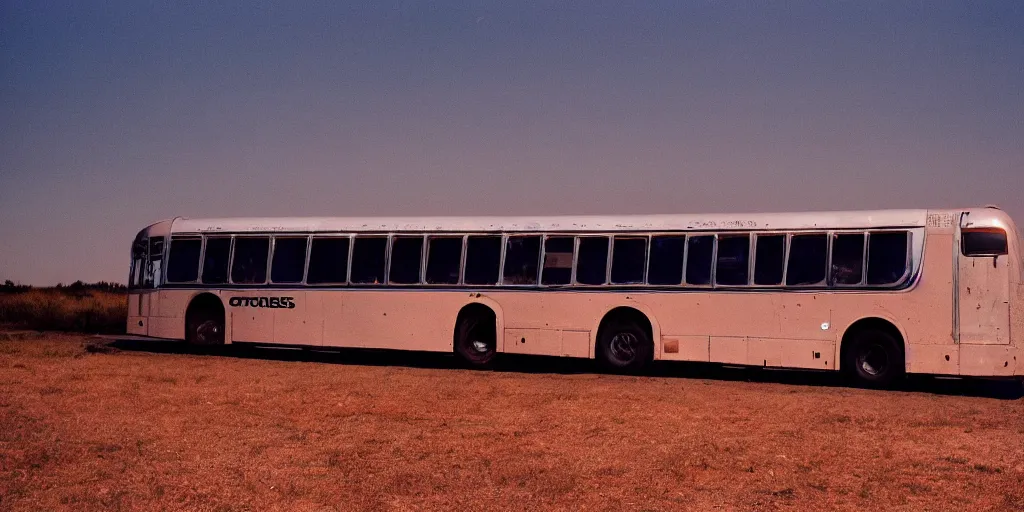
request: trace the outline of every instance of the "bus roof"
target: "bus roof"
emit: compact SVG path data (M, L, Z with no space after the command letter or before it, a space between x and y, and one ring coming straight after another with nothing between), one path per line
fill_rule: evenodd
M577 232L586 231L609 232L646 231L801 230L820 229L899 228L925 227L929 211L923 210L893 210L828 212L721 214L673 214L651 215L503 217L311 217L174 219L169 230L173 233L185 233L304 232Z

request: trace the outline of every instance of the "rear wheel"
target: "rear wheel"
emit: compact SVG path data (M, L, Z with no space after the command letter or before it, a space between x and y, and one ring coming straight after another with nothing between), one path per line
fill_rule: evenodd
M597 355L602 366L613 371L630 372L637 372L643 369L651 360L653 353L653 346L650 337L644 329L633 323L613 323L602 329L597 346Z
M459 319L456 329L455 342L455 352L462 360L472 366L482 367L490 365L496 356L496 342L495 325L493 320L477 315L466 315Z
M224 343L224 322L223 317L216 312L205 310L198 310L190 313L186 322L186 340L189 344L196 345L220 345Z
M896 339L889 333L882 330L866 329L852 335L844 348L841 364L848 378L858 385L868 387L881 388L890 387L903 376L905 367L903 351Z

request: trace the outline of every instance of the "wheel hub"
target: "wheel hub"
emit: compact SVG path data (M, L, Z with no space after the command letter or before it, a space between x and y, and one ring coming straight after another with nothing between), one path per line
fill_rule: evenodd
M858 358L858 365L863 372L872 376L877 376L883 374L888 370L889 362L888 353L879 345L875 344L868 347L862 352Z
M627 332L616 333L612 339L609 346L612 357L621 362L626 363L631 362L636 356L639 345L639 341L634 334Z

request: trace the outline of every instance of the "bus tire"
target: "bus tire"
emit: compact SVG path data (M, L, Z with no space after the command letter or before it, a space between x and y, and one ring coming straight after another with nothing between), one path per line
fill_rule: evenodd
M903 377L905 369L905 357L900 344L892 334L883 329L867 328L853 332L842 348L841 366L847 378L859 386L873 388L889 388Z
M497 337L495 332L496 328L493 316L488 317L484 315L467 312L469 314L461 314L456 326L454 345L454 350L461 360L472 367L486 367L491 365L497 354L496 345Z
M224 344L224 316L211 308L190 308L186 320L186 342L191 345L203 346L220 345Z
M597 346L597 357L600 363L604 368L615 372L635 373L644 369L651 360L653 355L653 344L646 330L634 322L612 322L601 329Z

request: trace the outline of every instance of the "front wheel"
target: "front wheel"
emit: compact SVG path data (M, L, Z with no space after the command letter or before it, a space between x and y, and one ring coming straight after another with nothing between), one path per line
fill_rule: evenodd
M209 312L199 311L189 316L186 326L186 341L192 345L220 345L224 343L224 322L222 318L215 314Z
M653 353L653 345L649 336L645 330L631 323L613 324L603 328L597 345L597 355L600 363L606 368L613 371L630 372L639 372L651 361Z
M884 331L876 330L865 330L855 334L849 341L850 345L843 352L842 367L849 378L857 384L865 387L882 388L890 387L903 376L905 368L904 355L897 340L890 334Z
M455 347L456 354L465 362L472 366L483 367L490 365L496 356L496 342L495 325L491 322L487 321L476 316L470 316L460 319L456 328Z

